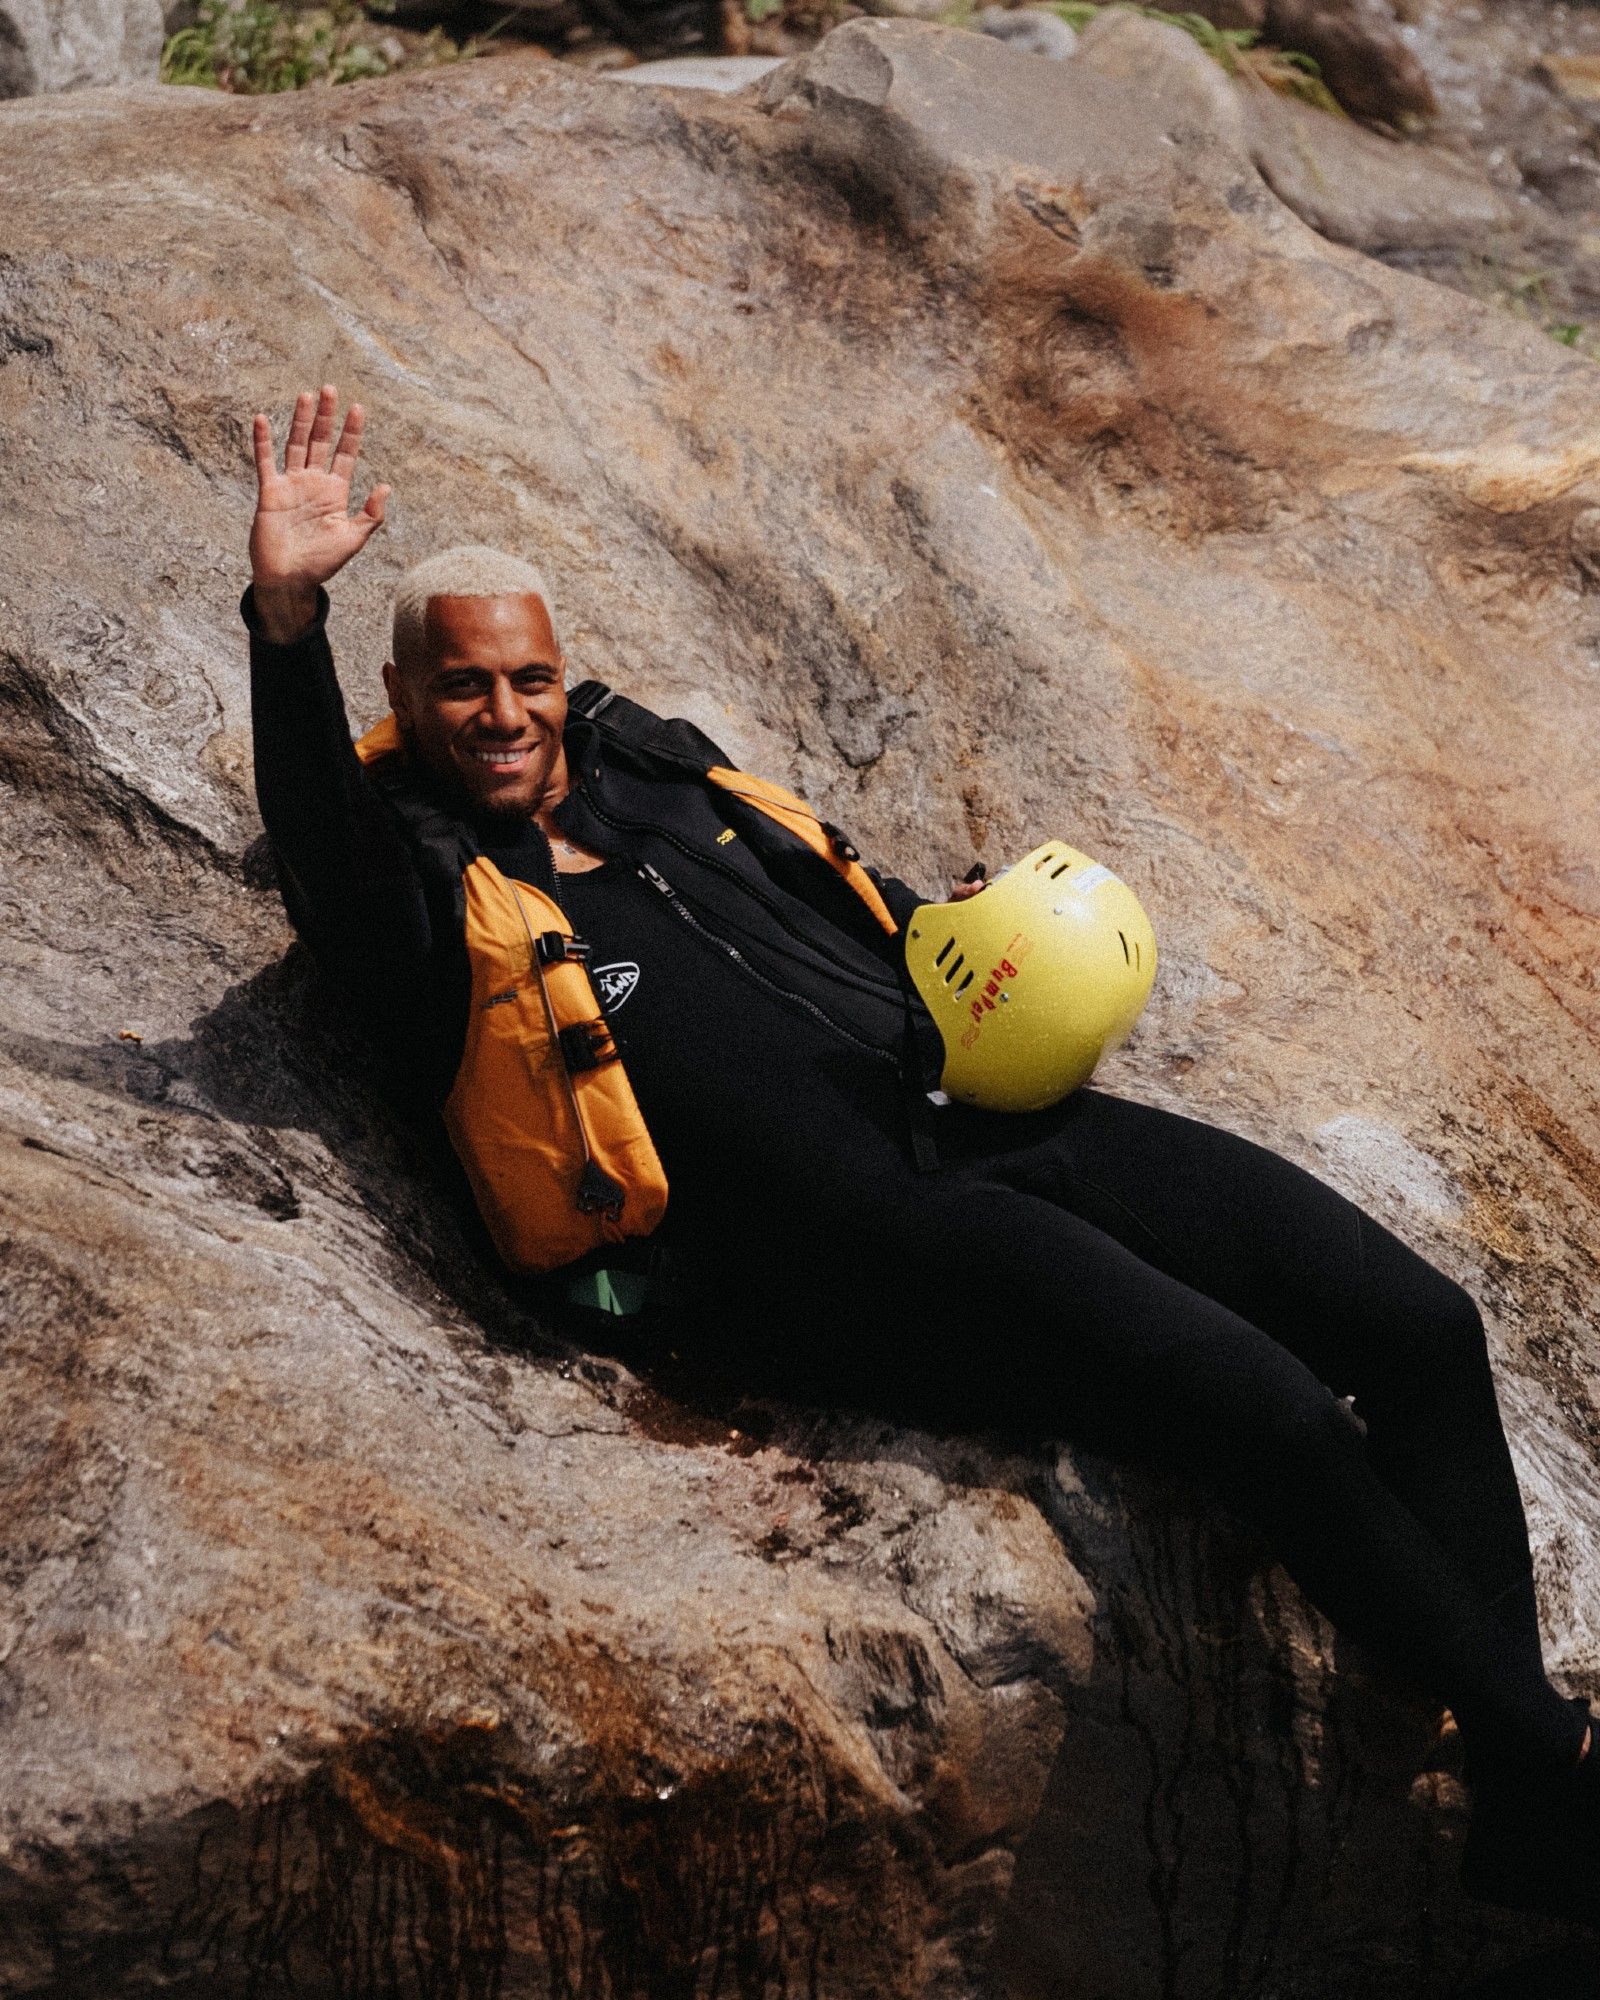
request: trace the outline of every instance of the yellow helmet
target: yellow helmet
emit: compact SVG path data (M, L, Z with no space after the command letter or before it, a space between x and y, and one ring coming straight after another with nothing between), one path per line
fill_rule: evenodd
M919 905L906 928L907 969L941 1033L947 1057L940 1085L952 1099L989 1109L1024 1112L1050 1106L1088 1080L1104 1055L1124 1039L1147 1002L1157 965L1153 927L1132 891L1107 868L1063 842L1050 841L1037 848L978 894L960 902Z

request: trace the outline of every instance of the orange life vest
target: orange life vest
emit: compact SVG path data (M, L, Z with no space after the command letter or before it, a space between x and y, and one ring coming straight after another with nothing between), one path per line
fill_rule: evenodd
M534 885L508 878L486 857L478 854L463 869L465 941L471 976L470 1010L461 1062L443 1109L445 1126L497 1251L511 1271L547 1273L604 1247L651 1234L666 1212L668 1182L586 970L587 951L558 904ZM858 857L792 791L726 766L706 767L703 778L752 804L823 857L860 897L884 931L895 935L897 924ZM406 753L392 714L359 739L355 751L366 766Z

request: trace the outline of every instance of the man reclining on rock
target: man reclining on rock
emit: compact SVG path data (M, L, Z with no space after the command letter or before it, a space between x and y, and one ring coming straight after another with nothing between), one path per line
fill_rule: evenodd
M389 721L353 748L324 629L328 582L383 522L387 487L348 514L363 417L328 388L299 396L280 471L265 415L254 418L259 497L243 611L250 635L257 788L290 917L333 985L416 1091L441 1110L496 1245L515 1268L553 1270L612 1260L624 1238L668 1245L684 1299L678 1343L737 1343L765 1378L935 1421L1048 1433L1201 1477L1260 1531L1313 1603L1457 1716L1476 1800L1463 1877L1470 1894L1592 1921L1600 1917L1600 1770L1584 1705L1558 1695L1543 1672L1528 1536L1476 1308L1467 1294L1322 1182L1264 1149L1192 1119L1083 1088L1049 1111L1015 1116L929 1102L940 1040L905 980L898 928L918 899L902 884L866 873L845 840L779 788L738 772L688 723L664 723L591 681L568 695L546 587L523 561L488 549L454 548L408 572L396 593Z

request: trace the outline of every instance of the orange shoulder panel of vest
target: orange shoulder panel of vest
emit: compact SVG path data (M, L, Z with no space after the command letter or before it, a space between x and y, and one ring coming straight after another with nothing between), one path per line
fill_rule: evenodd
M830 865L860 897L882 929L893 937L900 930L878 889L861 864L840 854L820 817L795 794L774 782L720 765L707 770L708 779L735 795L746 799L804 841Z
M371 763L382 757L399 752L403 747L396 716L391 712L355 741L356 754L362 763Z

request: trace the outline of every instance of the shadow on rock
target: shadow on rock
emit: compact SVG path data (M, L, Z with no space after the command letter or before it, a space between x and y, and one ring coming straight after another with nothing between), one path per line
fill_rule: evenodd
M492 1338L557 1349L549 1324L561 1307L547 1287L500 1273L463 1176L435 1118L387 1087L377 1059L344 1023L305 951L299 947L233 988L180 1039L77 1042L0 1030L0 1051L34 1075L147 1109L155 1118L139 1120L138 1162L200 1179L217 1199L244 1203L282 1222L297 1221L313 1192L359 1205L379 1227L391 1254L390 1279L407 1294L426 1281L446 1292Z
M1329 1628L1248 1534L1207 1517L1196 1491L1151 1472L1077 1454L1038 1497L1098 1602L1091 1682L1075 1693L1070 1725L1026 1841L989 1965L990 1995L1020 2000L1047 1993L1160 1992L1177 2000L1256 1995L1288 2000L1315 1966L1340 1965L1346 1991L1369 2000L1518 2000L1591 1994L1595 1960L1570 1946L1471 1983L1487 1963L1570 1934L1567 1926L1466 1904L1455 1882L1468 1808L1454 1747L1439 1740L1436 1713ZM1411 1886L1402 1915L1371 1921L1399 1880Z

